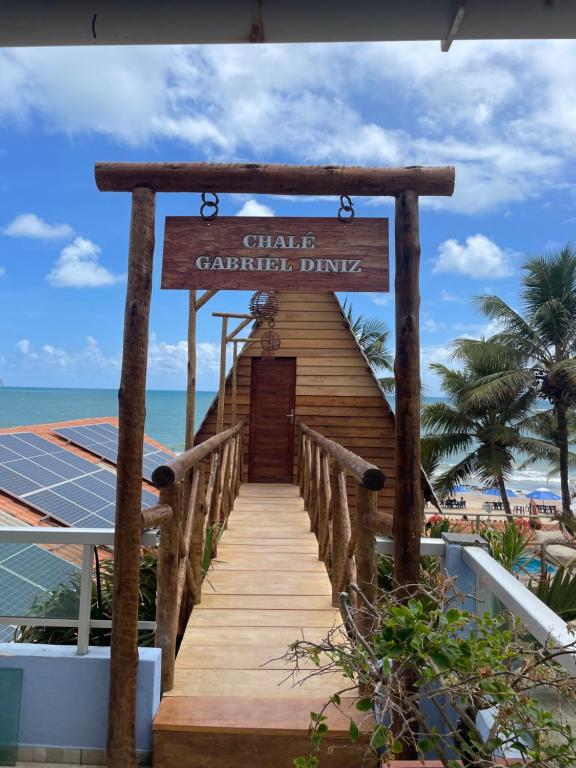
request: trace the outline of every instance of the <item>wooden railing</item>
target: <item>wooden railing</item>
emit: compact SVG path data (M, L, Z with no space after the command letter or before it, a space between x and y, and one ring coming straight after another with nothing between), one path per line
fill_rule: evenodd
M339 594L351 583L356 583L373 604L376 597L377 579L375 544L375 534L383 528L384 513L379 512L377 505L377 492L383 488L386 478L381 470L337 443L316 432L303 423L299 423L300 435L298 473L300 491L310 515L311 528L317 536L319 548L319 559L324 561L330 574L332 589L332 602L334 606L339 606ZM347 474L356 480L356 507L354 515L350 511L347 487Z
M178 456L170 465L160 466L153 472L152 481L160 491L159 505L142 512L142 528L160 527L157 578L156 646L162 648L162 690L167 691L173 687L178 622L186 589L192 606L200 602L203 577L203 559L209 531L211 532L211 557L216 555L219 534L226 521L239 490L242 468L242 421ZM210 458L210 471L205 473L205 461Z

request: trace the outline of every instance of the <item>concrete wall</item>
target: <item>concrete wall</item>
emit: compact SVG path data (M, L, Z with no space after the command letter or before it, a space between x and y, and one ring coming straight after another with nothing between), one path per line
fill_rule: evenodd
M22 668L23 676L19 736L19 745L95 749L102 749L106 747L107 730L110 648L91 646L86 656L76 656L76 647L34 644L2 643L0 647L0 668ZM137 721L137 750L149 752L152 744L152 721L160 702L160 685L161 651L155 648L140 648L138 680Z

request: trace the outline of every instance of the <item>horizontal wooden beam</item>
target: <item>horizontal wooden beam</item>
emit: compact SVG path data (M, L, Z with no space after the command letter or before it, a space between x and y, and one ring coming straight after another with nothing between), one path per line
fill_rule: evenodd
M255 319L253 315L244 313L233 313L217 312L213 312L212 315L213 317L228 318L243 319L254 320Z
M451 196L454 190L455 170L453 166L388 168L328 166L303 166L243 164L183 163L101 163L95 165L96 184L100 191L119 191L130 192L139 187L147 187L158 192L199 192L319 195L394 196L409 189L420 195Z

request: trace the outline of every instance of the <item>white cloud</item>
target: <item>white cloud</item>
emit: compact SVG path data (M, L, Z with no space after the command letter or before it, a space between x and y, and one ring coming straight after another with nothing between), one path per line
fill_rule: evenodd
M425 332L434 333L438 332L446 327L444 322L436 320L430 316L425 315L422 324L422 328Z
M50 240L67 238L73 236L73 229L67 224L49 224L33 213L26 213L18 216L3 229L3 234L12 237L19 237Z
M156 334L152 333L150 338L148 368L151 373L160 374L186 374L188 358L188 345L185 340L169 343L158 340ZM220 345L214 342L198 342L196 349L197 376L218 374L220 365ZM229 348L227 356L227 363L231 364L231 351Z
M465 303L468 299L453 294L445 289L442 289L440 295L440 301L459 303Z
M79 350L68 350L47 342L37 349L28 339L22 339L17 343L17 347L22 357L27 361L34 361L34 363L43 367L65 369L71 371L85 372L90 369L97 370L107 369L120 370L120 359L116 356L109 356L104 353L95 337L87 336L85 342L85 346Z
M387 306L391 303L391 298L390 294L370 294L372 303L379 306Z
M98 263L101 248L89 240L78 236L74 241L64 248L54 266L47 276L47 280L53 285L59 287L99 287L113 284L123 280L124 276L111 273L110 271Z
M32 354L32 350L31 346L30 341L26 339L22 339L17 343L17 347L20 352L24 355L28 355Z
M423 346L421 349L421 379L427 395L435 395L440 393L441 389L440 383L437 375L429 368L432 363L448 364L453 365L453 361L451 361L451 350L449 346L445 345L433 345L431 346Z
M253 199L249 199L244 204L240 210L234 215L239 216L271 217L275 215L274 210L268 206L261 203Z
M447 272L466 275L476 279L488 277L495 278L503 278L511 275L513 271L510 261L511 253L505 251L490 239L480 233L467 238L464 245L453 239L447 240L440 244L438 250L438 256L433 269L434 273Z
M576 43L572 41L460 41L446 57L435 43L392 43L347 45L179 46L86 48L6 49L0 52L0 118L21 125L40 117L46 129L70 135L98 133L132 146L144 146L161 138L181 143L207 159L250 161L280 153L285 161L382 164L457 164L457 180L455 198L423 199L424 204L469 214L536 197L566 183L576 144ZM400 78L403 85L401 98L396 90Z

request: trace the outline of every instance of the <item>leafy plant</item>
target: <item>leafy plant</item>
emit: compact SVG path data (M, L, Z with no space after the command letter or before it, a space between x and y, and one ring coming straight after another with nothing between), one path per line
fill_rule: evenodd
M355 588L352 592L363 609L355 610L348 594L341 594L341 605L349 635L336 628L321 642L300 641L293 644L285 657L299 669L302 661L312 661L315 667L312 676L339 671L350 683L334 693L320 710L311 714L311 750L308 756L299 756L293 763L298 768L317 768L321 741L328 731L326 711L332 706L339 707L343 697L356 695L358 685L363 693L356 705L359 714L350 724L350 736L354 742L363 731L369 740L368 751L386 761L411 754L422 760L434 753L445 768L463 765L485 768L496 766L494 755L514 748L522 755L524 768L572 768L576 763L576 740L570 727L537 702L534 693L542 683L561 694L574 695L575 681L557 662L559 655L574 653L573 645L560 649L552 647L534 648L517 622L503 616L476 615L460 608L451 580L438 580L435 588L420 587L408 602L401 601L402 592L384 593L378 604L372 604ZM477 726L476 716L483 710L493 715L493 722L485 738ZM435 714L436 725L420 706L423 698ZM368 617L375 631L367 634L360 630Z
M531 582L530 586L533 590L539 599L555 612L559 616L567 622L576 619L576 572L568 568L560 567L553 575L549 574L543 579L539 580L535 586Z
M447 532L451 530L451 525L449 519L437 514L435 514L430 516L425 526L425 530L427 531L427 535L431 538L440 538L443 532Z
M352 305L345 302L342 309L346 312L346 318L357 341L372 368L377 371L384 370L393 373L393 357L388 347L390 332L379 318L367 318L362 315L354 316ZM379 379L380 384L386 393L392 393L394 389L394 376Z
M482 534L483 538L487 541L490 554L494 559L504 567L511 572L516 564L527 552L529 541L529 535L524 525L519 524L517 520L507 520L501 529L489 524L483 529Z

